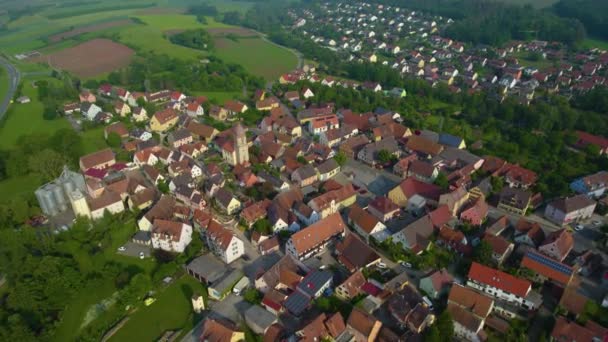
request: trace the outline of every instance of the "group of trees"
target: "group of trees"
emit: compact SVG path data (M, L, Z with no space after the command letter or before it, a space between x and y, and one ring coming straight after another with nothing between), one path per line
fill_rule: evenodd
M69 76L56 74L56 79L44 80L37 81L36 85L38 89L38 99L42 102L44 107L43 116L45 120L53 120L58 116L60 107L64 102L78 97L78 91L77 86Z
M142 52L140 58L133 61L127 68L108 74L108 81L112 84L123 84L133 91L150 91L160 89L179 89L184 92L209 91L242 91L244 86L250 89L262 88L265 84L263 78L251 75L241 65L227 64L212 55L196 63L159 54Z
M608 39L608 2L595 0L561 0L554 4L553 8L556 14L562 17L577 19L584 25L589 35L600 38Z
M172 35L168 38L172 43L195 49L207 51L212 50L214 46L213 42L213 38L206 30L202 29L195 29L191 30L188 30L178 33Z

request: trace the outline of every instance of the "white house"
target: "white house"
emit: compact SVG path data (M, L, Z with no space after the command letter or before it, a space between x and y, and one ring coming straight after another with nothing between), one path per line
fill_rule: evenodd
M302 94L302 96L306 99L310 99L308 98L314 97L314 94L310 88L304 88Z
M538 308L542 302L542 297L537 293L532 290L532 283L527 280L516 277L504 272L473 262L468 275L467 286L487 294L491 297L499 299L527 310L533 310Z
M597 203L585 195L579 195L575 196L557 199L548 204L545 210L544 216L549 220L559 225L565 225L586 220L587 219L591 218Z
M184 223L159 219L155 219L151 232L151 240L153 248L160 249L170 252L182 253L192 240L192 226Z
M93 121L97 115L101 112L102 112L102 108L93 103L83 103L81 107L81 112L84 117L89 121Z
M236 237L231 230L225 228L215 221L211 220L208 226L203 233L208 246L213 253L221 259L224 263L229 264L239 258L245 253L243 241Z

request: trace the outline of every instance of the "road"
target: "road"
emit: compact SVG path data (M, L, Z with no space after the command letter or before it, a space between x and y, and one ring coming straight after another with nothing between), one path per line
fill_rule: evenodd
M2 120L4 116L17 89L21 77L19 71L11 64L7 60L0 56L0 65L6 70L9 80L9 88L7 93L4 98L0 104L0 120Z

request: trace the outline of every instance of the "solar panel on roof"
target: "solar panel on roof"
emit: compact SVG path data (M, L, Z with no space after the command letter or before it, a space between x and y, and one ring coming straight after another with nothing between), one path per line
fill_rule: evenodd
M527 257L532 260L562 273L567 275L571 275L573 271L571 267L558 262L550 258L544 256L540 254L532 252L528 252Z

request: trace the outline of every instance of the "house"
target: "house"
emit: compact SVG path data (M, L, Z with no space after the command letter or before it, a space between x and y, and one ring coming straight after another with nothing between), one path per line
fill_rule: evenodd
M195 101L189 103L186 107L186 114L191 117L196 117L203 116L204 114L204 110L203 106L199 103Z
M485 321L492 312L494 305L494 301L489 297L469 288L454 283L451 289L448 297L447 310L453 319L455 336L468 341L479 342L484 340L485 335L482 331L484 327Z
M344 332L346 328L344 320L340 313L336 313L329 316L324 313L321 313L310 322L294 333L299 339L299 341L303 341L310 342L328 340L337 340Z
M349 233L343 241L336 243L335 252L337 255L337 260L349 270L349 272L354 272L361 269L373 266L381 261L381 257L370 247L354 234Z
M472 249L469 244L467 239L462 231L454 229L448 226L442 226L439 231L436 242L438 245L443 246L448 249L456 252L461 255L472 255Z
M192 136L191 134L187 129L183 128L184 129L179 129L168 134L167 140L168 140L169 145L175 149L177 149L182 146L185 145L192 143L194 141Z
M112 134L116 134L122 139L128 138L129 134L129 132L125 124L121 122L115 122L105 127L104 132L104 137L107 141L109 135Z
M150 121L150 129L154 132L160 133L165 132L174 127L177 123L179 118L175 110L170 108L157 112L153 115Z
M83 90L79 95L79 99L81 103L86 102L90 103L94 103L96 102L96 98L94 94L87 90Z
M333 282L333 274L328 271L321 271L313 270L304 277L297 285L295 291L288 296L284 303L285 308L294 316L299 317L311 305L313 300L318 298L332 286Z
M603 155L608 154L608 139L604 138L605 137L593 135L582 131L577 131L576 133L577 137L577 141L574 145L576 148L583 149L590 145L596 147L599 151L599 155Z
M313 165L308 164L300 167L291 174L291 180L301 187L305 187L314 184L318 179L318 175L316 170Z
M343 236L345 231L345 225L339 213L335 213L322 219L292 235L286 245L286 252L299 260L304 260L316 254L327 246L331 242L334 237Z
M112 166L112 165L116 164L115 156L111 149L107 148L99 151L82 156L79 161L80 171L85 172L90 169L102 170Z
M559 316L556 320L556 322L550 336L552 341L559 342L595 341L603 341L608 333L608 329L607 329L592 321L588 320L585 325L581 325L575 322L568 321L565 317Z
M80 109L81 114L89 121L93 121L101 112L102 114L102 108L93 103L86 102L81 104Z
M121 101L118 101L114 102L114 110L116 114L122 117L124 117L131 113L131 109L128 105Z
M447 147L451 147L460 149L464 149L466 148L466 144L463 138L462 138L452 135L444 133L441 133L439 136L438 143Z
M422 182L431 183L436 179L439 173L438 169L432 164L428 162L418 160L414 160L410 162L409 161L408 165L405 178L412 177Z
M516 277L504 272L473 262L468 273L467 286L487 294L492 297L502 300L527 310L532 310L536 309L540 306L542 299L539 294L532 291L532 285L529 281Z
M531 192L522 189L505 187L502 190L499 195L498 209L499 208L522 216L525 215L531 204L532 194Z
M419 288L427 294L430 298L434 299L438 299L442 295L447 293L454 280L451 274L445 269L441 269L434 272L427 276L420 279Z
M575 196L556 199L547 205L544 214L545 218L559 225L563 226L568 224L575 223L589 219L593 215L597 203L586 195L581 194Z
M376 341L382 327L382 322L378 320L373 316L365 312L361 309L355 308L351 313L347 321L347 332L352 336L354 341Z
M279 203L275 202L270 205L268 209L268 218L272 227L272 232L277 233L283 230L287 230L291 232L295 232L300 230L300 224L298 223L296 215L288 209L283 207Z
M152 247L156 249L161 249L168 252L183 253L191 241L192 239L192 226L181 222L158 219L155 219L151 231L151 237Z
M515 242L524 244L534 248L537 248L545 239L545 235L541 227L538 223L528 221L522 218L517 223L515 229Z
M269 111L280 106L280 102L277 98L273 97L268 97L263 100L257 101L256 102L256 109L260 111Z
M245 128L239 123L226 133L229 135L223 135L221 144L218 142L224 160L232 166L241 165L245 165L249 163L249 153L246 132Z
M224 105L224 107L228 112L228 114L234 116L246 112L248 109L247 105L239 101L233 100L227 100Z
M81 108L79 103L68 103L70 104L65 104L63 107L63 111L65 115L69 115L74 113L75 112L80 112Z
M524 168L518 165L513 165L508 168L505 174L505 180L509 187L527 189L536 183L538 177L536 173L530 170Z
M579 194L584 194L591 197L598 198L602 196L606 191L607 186L608 188L608 171L600 171L600 172L577 179L570 184L570 188L575 192Z
M320 134L327 131L331 129L336 129L340 127L339 118L335 115L326 115L324 116L316 117L309 122L308 128L311 134L316 135Z
M563 229L550 233L538 248L539 252L549 256L559 261L563 261L571 251L574 245L574 240L572 234L566 229Z
M401 244L405 249L412 251L416 255L420 254L428 248L430 244L430 239L434 232L434 228L429 216L425 215L407 226L398 232L392 235L393 242Z
M357 194L352 184L348 183L347 185L339 186L320 195L312 199L307 203L309 207L319 214L320 218L325 218L341 210L354 204L356 200Z
M243 315L245 322L251 329L255 334L263 335L270 327L272 325L278 322L278 318L274 315L260 306L258 305L251 305L248 309L244 311Z
M443 194L439 198L439 205L447 205L450 212L453 216L457 216L460 211L467 202L469 197L469 193L467 191L465 187L459 187L459 188L449 193Z
M355 204L350 207L348 218L349 224L354 227L355 231L363 237L368 243L371 236L378 242L382 242L388 238L390 234L386 226L373 215L356 204Z
M392 219L399 214L400 208L388 198L383 196L376 196L368 205L368 210L370 214L371 214L383 222L386 222Z
M202 232L202 234L207 245L214 255L218 256L224 263L229 264L239 258L245 253L243 241L238 238L231 230L222 226L222 225L211 219L206 222L196 221L195 219L195 224Z
M392 318L396 321L399 326L406 328L415 333L420 334L427 327L433 324L435 317L427 304L423 300L422 296L408 284L403 286L388 299L388 310Z
M200 140L207 143L211 142L219 133L218 130L210 126L199 123L195 121L191 121L187 124L186 128L195 139Z
M214 197L215 201L220 208L229 215L231 215L238 211L241 207L241 203L230 191L225 188L220 188L217 192Z
M497 236L487 233L483 237L482 241L486 243L491 247L492 251L492 258L495 263L499 266L510 256L514 249L514 244L509 241L501 236Z
M425 199L428 204L432 205L436 205L439 201L442 190L439 186L419 181L413 178L407 178L389 192L388 197L391 201L401 207L405 207L408 205L408 201L415 196L419 196Z
M460 215L460 220L468 223L474 226L480 226L485 220L488 214L489 207L484 198L481 197L476 200L469 206L462 211Z
M149 118L146 110L142 107L135 107L132 111L132 119L136 122L144 122L149 120Z
M226 320L220 320L216 318L207 318L204 323L202 329L200 336L200 341L213 342L236 342L245 340L245 336L244 332L239 331L234 323Z
M363 147L357 154L357 159L369 165L374 166L379 163L383 163L380 159L380 151L386 151L392 156L399 158L401 151L396 140L392 137L388 137L379 141L368 144Z
M316 170L317 170L319 181L323 182L333 177L340 171L340 167L339 164L335 161L336 160L332 158L330 159L329 159L317 166Z
M225 108L214 105L210 107L209 115L210 117L218 121L222 121L222 122L226 120L228 116L228 112Z
M302 89L302 96L305 98L303 99L308 99L315 96L311 89L307 87L306 87Z
M433 157L440 154L444 148L443 146L420 135L413 135L409 137L405 147L410 152L418 154L421 158L425 159Z
M336 294L341 300L349 301L356 297L363 292L361 288L362 288L367 281L366 280L361 270L357 270L348 277L343 283L336 287Z
M524 255L524 256L519 267L524 267L532 271L538 281L543 282L548 279L564 287L568 285L572 279L575 273L573 268L558 261L552 258L531 250Z

